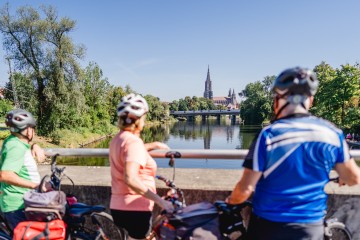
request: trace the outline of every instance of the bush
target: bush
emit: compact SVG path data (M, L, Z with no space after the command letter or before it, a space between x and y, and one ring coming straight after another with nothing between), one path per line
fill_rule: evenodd
M13 103L10 101L5 99L1 99L0 102L0 115L2 118L0 119L4 119L4 117L8 112L14 108ZM1 122L3 122L2 120Z
M58 145L60 144L61 140L61 132L60 130L56 130L54 131L50 134L51 142L52 143Z
M3 140L9 136L11 134L9 130L0 130L0 139Z

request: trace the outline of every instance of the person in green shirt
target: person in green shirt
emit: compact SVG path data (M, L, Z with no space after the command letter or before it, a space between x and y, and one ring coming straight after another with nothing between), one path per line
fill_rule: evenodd
M45 159L44 151L36 144L32 143L35 132L36 122L32 114L25 110L21 109L16 109L9 112L6 116L5 123L10 129L11 135L4 140L1 151L0 168L0 207L8 223L13 230L19 222L26 220L24 210L24 205L23 196L26 191L37 188L40 182L40 177L34 157L41 161Z

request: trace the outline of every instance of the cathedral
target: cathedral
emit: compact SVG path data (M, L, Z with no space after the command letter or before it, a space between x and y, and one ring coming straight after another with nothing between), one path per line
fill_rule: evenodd
M205 85L204 98L211 99L214 103L216 105L220 105L224 106L228 109L238 109L239 104L238 103L236 97L236 95L234 90L233 88L231 92L231 88L229 91L228 96L222 96L214 97L213 95L211 77L210 79L210 75L209 66L208 68L207 77L205 83Z

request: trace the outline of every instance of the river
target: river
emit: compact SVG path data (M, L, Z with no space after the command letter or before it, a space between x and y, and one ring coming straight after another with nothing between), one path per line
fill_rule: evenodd
M145 128L142 133L142 138L145 142L160 141L165 143L172 149L248 149L252 141L261 128L260 126L245 126L238 123L232 124L230 119L223 117L219 123L216 119L209 119L205 122L198 121L194 122L178 122L170 124L164 124ZM238 160L194 159L176 159L175 166L181 168L211 168L232 169L241 168L242 162ZM109 166L109 162L107 158L61 158L59 163L70 165L97 166ZM107 148L111 139L107 139L99 143L86 147L95 148ZM169 159L155 159L159 167L168 167Z

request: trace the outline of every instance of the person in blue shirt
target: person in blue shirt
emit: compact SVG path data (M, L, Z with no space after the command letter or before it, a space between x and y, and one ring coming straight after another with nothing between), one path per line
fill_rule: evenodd
M323 223L326 211L326 205L327 195L323 189L329 180L329 173L334 168L339 176L339 185L354 185L360 183L360 171L355 162L349 154L349 150L343 132L331 123L325 120L311 115L308 111L312 104L319 83L314 72L303 68L297 67L284 70L275 80L272 87L274 95L274 100L273 104L275 119L271 124L263 129L251 146L243 164L244 170L243 175L226 201L231 204L241 203L248 199L252 194L253 210L250 220L247 238L252 240L263 239L269 240L278 239L311 239L315 240L324 238L324 228Z

